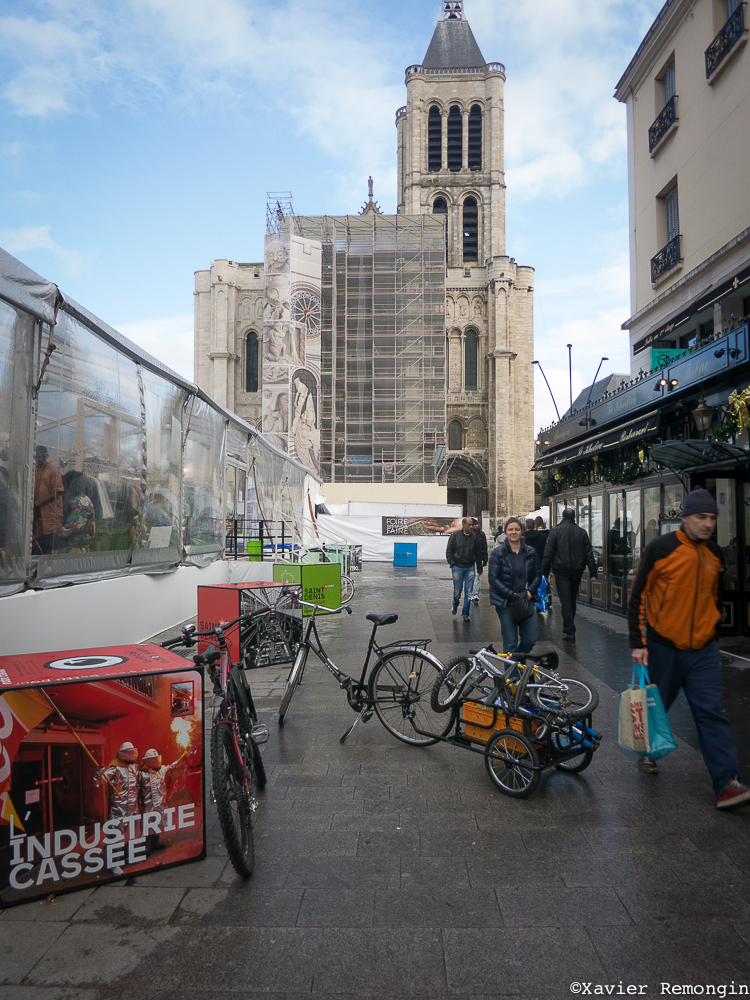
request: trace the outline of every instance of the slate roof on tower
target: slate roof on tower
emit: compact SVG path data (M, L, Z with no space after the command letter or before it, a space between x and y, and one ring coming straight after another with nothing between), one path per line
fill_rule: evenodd
M467 68L484 67L486 63L468 22L463 15L460 4L454 4L460 11L458 16L447 16L439 21L437 25L422 65L427 68Z

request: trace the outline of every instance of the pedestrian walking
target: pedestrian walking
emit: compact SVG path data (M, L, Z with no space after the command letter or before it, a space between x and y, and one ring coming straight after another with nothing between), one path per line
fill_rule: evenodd
M524 539L527 544L534 548L538 555L540 560L540 565L543 559L546 543L549 533L540 531L536 528L535 520L532 518L525 518L525 524Z
M535 550L523 540L521 520L511 516L505 526L505 541L493 549L489 559L488 577L490 592L490 603L495 607L501 626L504 653L523 654L530 652L536 641L537 626L535 610L532 605L531 614L523 620L513 620L517 617L509 605L520 597L534 602L542 576L540 560Z
M472 528L477 539L478 553L478 559L475 568L475 574L471 600L475 603L478 603L483 569L487 565L489 556L487 536L481 528L480 521L476 518L472 518Z
M704 760L712 780L717 808L726 809L750 802L750 788L741 782L738 758L732 727L722 712L722 664L716 633L721 617L721 586L725 565L722 551L711 538L716 528L718 509L714 498L706 489L695 489L686 497L681 514L682 529L656 538L647 545L641 558L628 607L630 642L633 660L648 667L650 678L658 687L665 709L669 709L682 687L693 715ZM659 765L652 759L642 755L637 763L645 773L657 774Z
M554 572L556 590L560 601L563 619L563 640L575 642L575 624L576 602L581 580L584 570L588 564L591 581L596 580L596 564L588 533L575 523L575 513L572 508L563 509L561 522L553 528L545 546L542 562L542 573L545 577Z
M478 539L472 528L471 518L463 517L461 531L457 531L450 535L446 550L446 560L451 568L453 581L453 597L452 614L456 615L462 591L464 591L464 601L462 613L464 622L470 622L470 602L478 554Z

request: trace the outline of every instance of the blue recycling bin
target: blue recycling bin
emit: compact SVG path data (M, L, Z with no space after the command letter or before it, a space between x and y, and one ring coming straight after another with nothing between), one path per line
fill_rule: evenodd
M417 567L417 542L408 543L394 542L394 552L393 565L398 566Z

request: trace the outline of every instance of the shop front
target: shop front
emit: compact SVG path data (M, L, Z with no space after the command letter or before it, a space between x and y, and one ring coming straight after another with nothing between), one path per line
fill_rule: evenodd
M564 507L575 509L577 521L590 535L597 565L596 581L586 572L581 582L580 600L613 613L625 614L641 555L646 545L659 535L679 529L685 491L701 486L715 495L719 513L715 540L723 552L727 568L723 597L722 633L750 636L750 485L748 428L750 424L747 325L675 360L670 366L634 380L583 412L574 412L541 433L535 470L544 476L543 495L549 499L552 524L559 523Z

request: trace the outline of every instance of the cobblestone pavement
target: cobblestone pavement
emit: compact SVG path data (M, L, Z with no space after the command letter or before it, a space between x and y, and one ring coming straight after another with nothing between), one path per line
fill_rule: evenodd
M527 800L508 799L492 786L480 756L443 745L422 749L399 744L375 719L358 727L343 747L338 740L354 717L333 678L312 659L282 731L275 723L286 668L266 668L251 675L257 705L272 734L262 753L269 778L256 824L256 868L251 880L238 879L228 864L213 806L209 804L208 857L199 862L7 910L0 919L0 1000L216 1000L260 994L270 998L473 997L561 998L598 993L664 995L663 984L726 987L726 995L750 983L750 810L718 814L685 705L675 705L673 719L680 749L662 762L658 777L638 773L634 758L616 745L617 693L630 678L624 622L585 608L578 617L578 645L562 647L559 610L540 621L538 649L558 648L563 672L596 684L602 698L594 721L606 738L588 770L579 775L545 772L538 790ZM358 581L352 616L329 619L321 629L333 659L353 674L361 663L370 630L365 613L398 611L400 621L387 629L389 639L425 637L441 660L500 637L499 624L484 592L468 626L450 614L451 588L447 566L429 565L410 570L369 563ZM746 760L748 737L746 707L750 672L727 667L727 691Z

